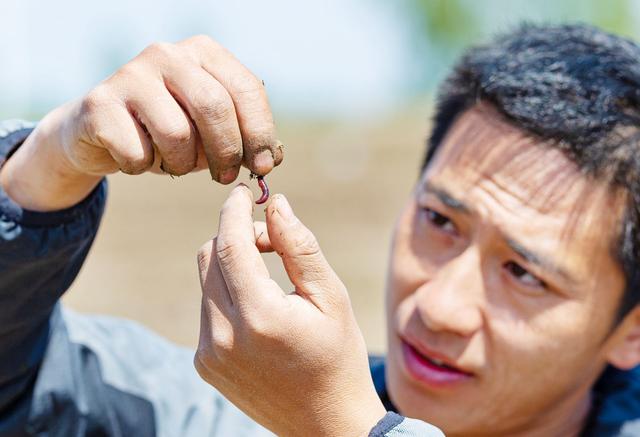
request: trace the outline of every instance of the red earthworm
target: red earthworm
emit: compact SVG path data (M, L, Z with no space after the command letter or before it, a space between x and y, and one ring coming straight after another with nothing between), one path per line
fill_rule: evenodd
M265 203L268 199L270 194L269 189L264 178L264 176L256 175L252 174L252 177L256 177L260 188L262 190L262 194L260 198L255 201L256 204L261 204Z

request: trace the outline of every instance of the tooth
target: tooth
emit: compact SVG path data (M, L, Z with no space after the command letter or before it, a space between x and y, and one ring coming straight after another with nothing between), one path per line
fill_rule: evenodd
M438 359L432 359L432 360L435 364L440 366L444 365L444 362Z

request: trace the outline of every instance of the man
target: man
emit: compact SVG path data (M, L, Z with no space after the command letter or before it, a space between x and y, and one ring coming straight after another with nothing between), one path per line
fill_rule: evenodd
M639 280L640 170L639 157L640 49L632 43L587 26L523 27L465 55L442 88L423 172L395 226L387 288L388 358L367 363L366 351L344 287L325 260L312 233L297 219L283 195L275 195L266 210L266 222L253 222L251 191L239 185L222 207L218 236L200 249L198 259L203 294L200 341L194 362L199 374L219 391L198 383L189 371L190 354L171 346L138 327L113 319L84 317L59 308L56 303L79 269L95 234L106 193L102 175L119 170L132 173L161 168L177 175L208 166L218 182L233 182L241 164L264 175L283 159L261 84L221 48L205 38L151 47L81 100L53 111L33 131L27 125L7 125L2 144L4 157L13 152L0 171L2 224L0 308L0 435L264 435L263 425L279 435L441 435L432 422L448 435L571 436L640 435L640 333ZM288 296L271 280L259 252L277 251L296 290Z

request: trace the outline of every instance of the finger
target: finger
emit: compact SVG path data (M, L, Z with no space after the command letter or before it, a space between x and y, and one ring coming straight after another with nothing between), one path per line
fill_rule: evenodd
M197 159L197 135L187 115L162 83L157 83L148 87L132 90L128 102L140 122L146 127L162 158L162 169L168 173L175 175L185 175L195 168Z
M198 264L202 293L200 331L197 355L205 362L215 361L222 352L230 349L233 344L233 329L230 319L232 308L232 302L215 256L213 252L216 243L214 239L204 244L198 252Z
M343 300L346 295L346 289L326 260L313 233L300 222L293 212L285 197L280 194L276 194L267 208L266 215L271 245L281 257L289 278L296 288L296 292L306 297L322 311L330 305Z
M184 41L178 44L188 47L207 72L217 79L229 93L234 104L243 142L244 155L243 162L254 173L264 175L268 173L282 161L282 148L278 146L273 118L263 83L245 67L229 52L211 39L205 36L198 36Z
M238 305L253 304L256 300L271 299L275 296L283 294L282 290L277 290L270 278L269 273L256 246L256 237L252 218L253 206L253 198L250 190L243 183L232 190L221 210L216 248L216 253L222 274L227 285L233 303Z
M273 252L274 250L269 239L266 223L264 222L258 221L254 223L254 230L256 241L256 246L261 254L262 253Z
M207 158L202 145L202 142L200 142L197 151L197 157L196 170L200 171L201 170L209 169Z
M199 250L197 258L198 264L200 283L203 294L205 298L214 302L220 307L221 311L228 313L232 306L232 300L221 272L217 257L213 254L217 243L217 237L205 243Z
M242 138L234 104L226 89L213 77L204 70L197 64L191 62L173 66L165 72L165 81L170 90L186 109L195 124L201 139L211 174L213 179L224 184L231 183L237 178L242 160L243 153Z
M98 173L110 173L119 169L123 172L129 174L140 174L150 168L154 160L154 148L144 129L127 109L122 102L100 88L96 88L83 99L81 107L82 120L81 128L89 138L91 145L96 146L91 156L78 156L74 158L84 162L80 164ZM105 154L110 155L114 162L116 168L112 168L109 160L95 158ZM91 168L99 161L110 168Z

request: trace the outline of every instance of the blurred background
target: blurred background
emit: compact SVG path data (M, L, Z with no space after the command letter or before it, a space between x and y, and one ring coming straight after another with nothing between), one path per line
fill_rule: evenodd
M280 0L260 1L153 0L94 2L74 0L0 0L2 23L0 27L0 118L38 119L54 107L81 96L154 41L177 41L195 34L206 33L224 45L265 82L281 139L286 144L285 162L267 178L273 192L282 192L288 197L299 217L315 232L326 255L350 291L356 315L371 351L385 351L383 295L389 239L393 223L416 179L428 132L433 96L449 68L466 46L477 44L522 22L588 22L637 40L640 36L640 1L612 0L482 0L332 0L314 1ZM83 270L65 298L67 304L83 312L104 313L135 319L170 339L192 348L197 342L200 297L195 258L198 247L216 233L219 208L230 188L214 185L205 173L178 178L116 175L110 177L110 201L96 243ZM276 256L268 255L266 259L273 276L287 290L292 289ZM256 208L256 220L262 216L262 208ZM249 182L246 170L239 179Z

